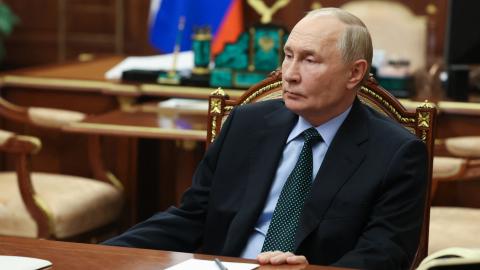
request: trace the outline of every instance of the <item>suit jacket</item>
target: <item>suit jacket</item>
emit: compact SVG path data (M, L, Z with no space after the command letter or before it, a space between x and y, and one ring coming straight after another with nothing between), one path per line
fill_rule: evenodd
M305 203L298 230L295 236L295 253L305 255L310 263L367 269L408 269L418 246L423 214L426 185L427 157L425 145L404 128L362 104L356 99L349 114L333 139L315 179L310 196ZM110 240L105 244L233 256L239 256L244 247L263 208L287 138L298 116L287 109L281 100L273 100L237 107L225 123L219 136L209 149L197 169L191 187L185 192L180 207L172 207L135 226L124 234Z

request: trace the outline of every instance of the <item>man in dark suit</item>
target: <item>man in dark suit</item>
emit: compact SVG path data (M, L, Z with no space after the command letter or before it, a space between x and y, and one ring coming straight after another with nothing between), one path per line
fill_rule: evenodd
M361 21L349 13L336 9L322 9L310 13L294 27L284 48L285 58L282 65L283 99L261 102L234 109L223 127L220 135L209 149L197 169L191 186L184 195L180 207L172 207L137 225L125 233L106 242L105 244L255 258L262 264L296 264L309 263L367 269L408 269L412 261L419 241L425 199L427 158L425 145L401 126L363 105L356 99L356 91L368 72L372 56L372 46L369 33ZM307 142L310 133L304 130L312 130L317 141ZM300 184L306 192L288 191L288 187L295 189ZM297 185L297 178L310 179ZM288 194L294 194L295 199L288 201Z

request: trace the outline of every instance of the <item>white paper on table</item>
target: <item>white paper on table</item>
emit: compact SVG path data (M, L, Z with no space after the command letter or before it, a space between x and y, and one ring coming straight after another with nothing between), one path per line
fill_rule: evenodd
M200 270L219 270L218 266L216 265L215 261L211 260L190 259L165 269L166 270L193 270L191 269ZM260 266L257 264L245 263L229 262L221 261L228 270L252 270Z
M145 56L128 57L105 73L105 78L109 80L114 80L121 79L122 73L124 71L133 69L148 70L169 70L172 68L173 60L173 54L163 54L165 55ZM177 70L189 70L193 69L194 65L194 56L192 51L178 52L176 67Z
M208 100L203 99L196 99L176 98L172 98L162 101L159 102L158 105L161 108L176 108L186 110L191 110L208 111Z
M0 269L17 270L36 270L43 269L52 265L52 263L51 262L46 260L28 257L12 256L1 256L0 254Z

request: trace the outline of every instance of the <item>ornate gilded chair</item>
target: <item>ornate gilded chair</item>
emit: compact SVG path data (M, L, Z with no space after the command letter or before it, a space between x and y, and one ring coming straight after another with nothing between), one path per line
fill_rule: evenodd
M373 77L370 77L367 82L363 85L358 93L358 97L360 101L387 116L397 121L414 134L424 141L427 146L429 159L428 168L428 176L429 186L431 183L431 178L434 138L434 126L436 115L436 109L427 103L417 108L415 112L409 112L400 104L398 100L389 93L378 84ZM236 106L272 99L282 99L281 82L281 72L275 71L268 78L250 88L238 100L230 100L221 89L215 91L210 95L209 102L209 106L207 136L207 147L216 138L220 131L222 125L231 110ZM427 190L424 214L424 222L422 230L421 240L412 269L416 267L422 259L426 256L428 248L428 238L430 207L430 189Z
M90 162L95 180L77 176L40 172L31 172L31 156L41 150L41 141L35 137L16 134L5 130L0 130L0 150L4 156L8 155L13 158L15 165L15 171L6 171L0 172L0 235L46 238L66 240L92 241L104 233L116 228L116 222L123 207L123 189L121 183L109 172L105 170L101 162L99 136L90 136L88 143L88 147ZM12 121L47 129L60 131L62 126L71 122L82 120L86 116L78 112L46 108L22 107L15 105L0 97L0 115L4 118Z

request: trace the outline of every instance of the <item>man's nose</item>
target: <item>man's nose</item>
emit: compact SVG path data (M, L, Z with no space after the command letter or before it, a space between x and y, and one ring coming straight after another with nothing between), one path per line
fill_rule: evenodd
M289 61L288 63L284 63L282 66L282 76L285 81L292 83L299 82L301 77L300 76L298 63L297 63L294 61Z

